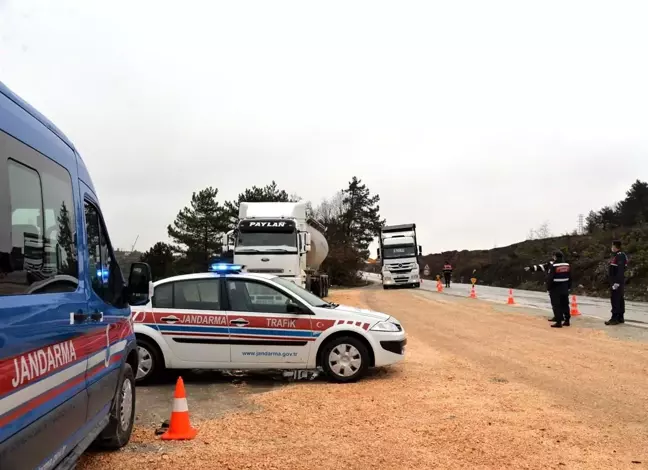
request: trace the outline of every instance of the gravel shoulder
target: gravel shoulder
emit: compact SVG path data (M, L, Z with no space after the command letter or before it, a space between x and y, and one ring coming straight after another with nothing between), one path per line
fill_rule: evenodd
M333 292L334 301L371 308L396 315L409 333L405 363L378 371L356 384L338 385L321 381L296 383L253 394L241 390L254 384L238 384L243 405L212 415L195 409L205 403L188 398L194 424L201 430L195 440L183 443L163 443L155 438L150 426L138 423L130 446L142 451L123 450L112 454L87 454L79 465L79 470L112 469L176 468L189 465L212 469L368 469L503 469L607 469L648 468L648 333L625 325L608 333L586 318L575 319L573 328L550 329L544 316L529 315L519 309L420 291L386 291L368 288Z

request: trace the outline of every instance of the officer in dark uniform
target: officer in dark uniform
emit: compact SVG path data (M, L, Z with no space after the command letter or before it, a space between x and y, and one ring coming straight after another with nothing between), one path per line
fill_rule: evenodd
M610 320L604 323L607 325L616 325L624 323L625 303L624 298L625 276L625 272L628 262L627 256L622 250L622 243L618 240L614 240L612 246L613 258L610 260L608 273L611 290L611 296L612 316Z
M571 268L570 264L564 261L564 255L559 249L553 253L553 260L545 264L526 267L525 270L534 272L541 271L546 273L546 286L549 293L551 303L554 316L548 321L555 322L551 327L560 328L563 326L570 326L570 316L569 293L572 287Z
M447 261L445 261L443 269L443 273L445 281L445 287L448 288L450 287L452 271L453 271L452 265Z

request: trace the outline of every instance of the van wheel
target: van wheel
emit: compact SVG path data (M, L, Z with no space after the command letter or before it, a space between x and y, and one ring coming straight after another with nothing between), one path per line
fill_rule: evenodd
M326 374L332 382L345 383L356 381L365 374L369 366L369 354L365 345L357 339L352 337L339 337L333 339L323 347L321 359L321 364Z
M130 364L124 363L116 395L113 401L109 424L95 442L96 447L105 450L116 450L124 446L129 442L134 425L136 393L135 386L135 377Z
M136 381L142 384L149 383L156 379L165 367L160 353L157 347L149 340L141 338L137 338L138 364L138 368L136 376Z

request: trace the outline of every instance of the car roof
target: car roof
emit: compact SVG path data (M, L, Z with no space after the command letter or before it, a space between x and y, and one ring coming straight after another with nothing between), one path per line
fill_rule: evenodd
M209 279L228 278L230 277L255 279L260 280L269 280L277 277L274 275L258 273L250 273L243 271L241 272L236 272L224 274L220 273L210 272L197 273L175 276L156 281L153 285L156 286L167 283L172 282L194 280Z

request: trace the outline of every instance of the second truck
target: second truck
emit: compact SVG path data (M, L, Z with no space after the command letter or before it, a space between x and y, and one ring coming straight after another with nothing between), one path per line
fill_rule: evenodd
M421 280L420 273L419 257L422 256L422 247L417 244L416 224L403 224L383 227L380 234L378 256L380 260L382 284L384 289L399 286L420 287Z
M245 266L245 270L249 272L273 274L291 281L321 297L327 297L330 285L328 275L318 270L328 253L328 244L324 235L324 227L313 219L307 218L306 204L285 202L241 202L239 210L239 218L236 228L226 235L223 245L223 252L230 252L234 263Z

